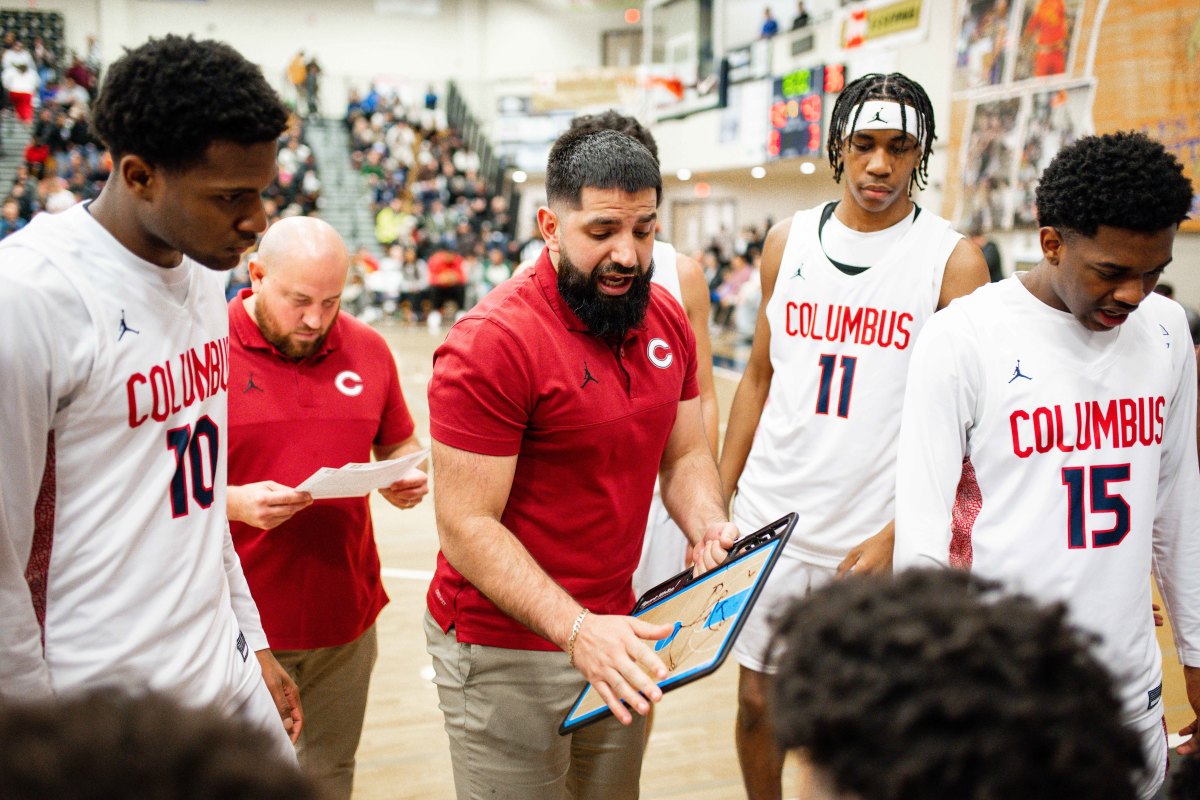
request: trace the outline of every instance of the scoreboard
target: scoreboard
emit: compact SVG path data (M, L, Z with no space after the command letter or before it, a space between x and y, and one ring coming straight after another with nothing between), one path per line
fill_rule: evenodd
M843 88L845 80L844 64L833 64L797 70L774 80L773 99L770 109L770 128L766 157L773 159L820 155L825 149L824 135L825 95L838 92Z

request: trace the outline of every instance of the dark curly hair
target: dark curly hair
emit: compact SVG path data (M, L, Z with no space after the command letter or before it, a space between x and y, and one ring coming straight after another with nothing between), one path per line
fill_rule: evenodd
M614 130L630 136L638 141L654 156L655 160L659 160L657 144L651 132L634 117L621 114L612 109L596 114L588 114L575 117L570 124L570 129L591 131L606 130Z
M863 102L871 100L890 100L901 104L901 126L906 128L906 117L909 109L915 110L917 115L917 139L922 151L920 160L910 179L910 187L925 188L928 176L928 164L936 138L934 113L931 101L922 86L901 73L869 73L847 84L840 93L833 109L827 141L827 151L835 182L839 182L844 170L844 142L856 126Z
M658 161L642 144L632 137L610 129L594 130L582 128L572 128L563 133L555 142L549 153L546 176L547 199L551 205L564 204L572 208L580 208L583 188L618 189L628 193L635 193L650 188L656 189L656 201L661 202L662 182Z
M93 110L93 128L116 160L125 155L138 155L151 164L171 170L184 170L200 163L208 146L217 139L249 145L276 139L286 127L289 113L258 68L230 46L221 42L169 35L129 50L108 68Z
M1090 642L1067 625L1062 604L1042 608L1026 597L1000 595L996 586L953 570L917 570L889 579L865 577L836 582L792 606L784 615L773 642L783 651L775 678L774 719L777 739L784 749L802 748L810 761L840 791L875 800L1063 800L1130 800L1136 796L1131 780L1144 763L1138 737L1123 726L1113 680L1088 650Z
M210 709L187 709L164 697L152 695L132 697L110 688L73 697L32 703L0 703L0 794L7 800L119 800L123 798L152 798L156 800L319 800L318 790L293 764L284 760L265 732Z
M1173 765L1169 796L1173 800L1193 800L1200 797L1200 755L1192 755L1181 758Z
M1149 233L1175 226L1187 218L1193 199L1192 183L1184 176L1181 163L1158 142L1143 134L1131 131L1084 137L1059 151L1043 172L1036 193L1038 226L1061 228L1092 238L1101 225Z

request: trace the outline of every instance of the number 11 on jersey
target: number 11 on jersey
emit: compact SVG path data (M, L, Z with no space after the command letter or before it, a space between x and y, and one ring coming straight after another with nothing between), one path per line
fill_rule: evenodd
M830 407L830 398L836 364L838 357L832 354L824 354L819 357L819 362L821 371L819 389L815 413L828 415ZM850 356L841 356L840 360L841 372L840 389L837 402L837 417L847 418L849 409L857 358Z

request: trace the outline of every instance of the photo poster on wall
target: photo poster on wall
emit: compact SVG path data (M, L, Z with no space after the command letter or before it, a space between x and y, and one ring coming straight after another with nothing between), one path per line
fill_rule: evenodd
M1157 139L1179 158L1192 182L1200 190L1200 18L1200 6L1193 0L958 0L949 154L944 213L965 230L979 226L983 231L1035 226L1034 194L1040 174L1059 149L1085 134L1137 129ZM1200 195L1183 230L1200 231Z
M1006 230L1016 226L1033 226L1036 220L1034 202L1038 177L1058 150L1091 132L1091 112L1094 86L1090 81L1072 86L1062 86L998 99L975 102L968 117L970 125L961 159L962 197L956 221L961 230Z

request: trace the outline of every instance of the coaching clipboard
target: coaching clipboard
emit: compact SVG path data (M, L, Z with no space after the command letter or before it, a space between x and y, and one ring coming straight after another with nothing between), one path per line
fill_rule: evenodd
M649 590L639 599L630 615L653 624L673 626L673 633L653 645L670 672L658 684L664 693L712 673L723 663L764 585L797 521L797 515L792 513L761 529L738 539L721 565L697 578L688 569ZM564 735L611 715L612 711L589 683L582 691L558 730Z

